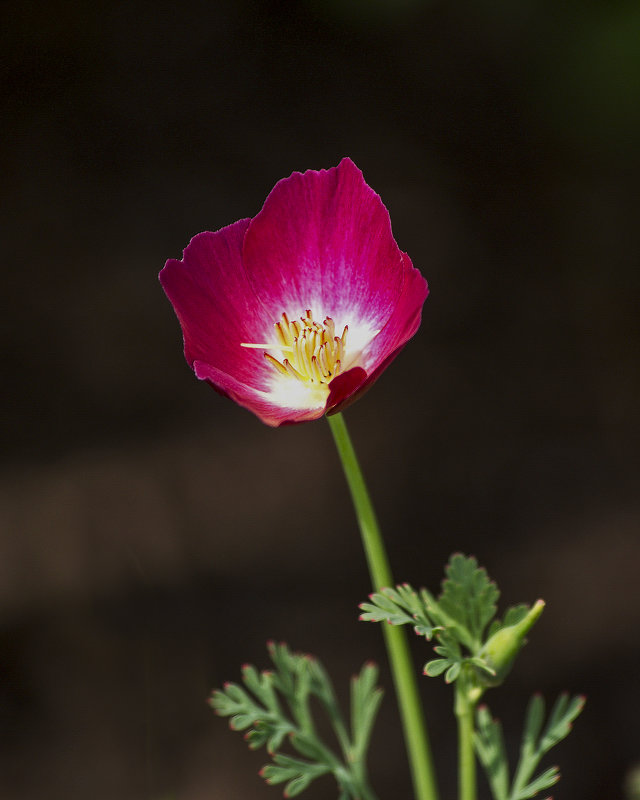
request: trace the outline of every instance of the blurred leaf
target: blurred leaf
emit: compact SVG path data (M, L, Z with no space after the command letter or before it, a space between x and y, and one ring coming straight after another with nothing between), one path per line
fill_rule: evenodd
M383 697L383 691L376 684L378 673L377 665L370 663L364 665L359 675L353 678L351 684L351 726L353 734L353 747L357 755L364 754L367 750L374 723Z
M477 716L477 731L475 737L475 746L478 757L485 769L494 800L508 800L509 780L509 768L500 721L492 719L487 707L483 706L478 709Z
M450 667L452 662L448 659L436 659L427 663L424 668L424 673L431 677L435 677L441 674Z
M294 797L308 787L313 780L331 771L330 766L312 763L281 754L276 754L273 760L273 764L267 765L259 772L270 786L288 781L285 790L285 797Z
M285 644L268 643L268 649L276 670L260 672L250 664L242 668L244 687L228 682L222 689L213 692L210 703L218 715L229 717L232 729L247 730L245 737L251 750L265 745L274 760L261 770L261 775L271 784L286 783L285 796L294 797L320 776L333 773L343 797L354 800L364 792L373 797L366 778L365 757L373 726L383 693L376 685L378 668L370 663L364 665L359 675L351 680L351 721L352 733L350 737L340 710L328 675L320 663L309 655L291 652ZM310 707L311 696L317 697L327 714L342 749L342 760L322 740L316 731ZM285 740L303 759L279 752ZM284 701L284 706L279 702L278 694Z
M559 696L544 728L544 701L540 695L533 696L527 710L519 759L512 785L509 791L509 772L506 752L499 722L491 719L488 709L484 707L478 708L475 744L478 757L486 772L494 800L528 800L555 784L560 778L559 769L554 766L534 776L541 759L553 746L566 737L571 729L571 723L578 715L584 706L584 698L579 696L569 699L568 695L564 694Z

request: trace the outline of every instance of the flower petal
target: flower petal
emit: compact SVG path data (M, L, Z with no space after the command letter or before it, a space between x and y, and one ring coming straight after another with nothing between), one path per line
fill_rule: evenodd
M250 220L244 219L216 232L205 232L195 236L184 251L182 260L169 260L160 274L160 281L179 318L183 330L185 358L192 367L196 360L205 362L240 381L260 389L266 388L270 373L261 351L242 348L240 342L256 342L257 332L264 329L263 309L248 281L242 262L242 245Z
M330 384L330 393L327 403L327 413L332 414L343 410L368 390L387 367L401 351L409 340L416 332L420 324L422 308L429 293L427 282L418 270L414 268L408 255L402 253L405 266L405 284L401 295L392 315L387 324L374 339L362 358L368 373L358 382L355 375L348 380L340 381L356 370L351 370L336 378Z
M350 159L344 159L337 168L295 174L277 184L254 220L245 219L218 231L199 234L192 239L180 260L168 260L159 278L182 324L185 355L196 375L273 426L311 420L342 409L367 390L417 330L428 289L426 282L394 242L387 210ZM326 323L330 338L348 326L347 344L329 365L328 351L298 353L299 344L287 339L281 327L274 331L275 321L300 316L304 327L307 308L318 321L331 317ZM327 385L320 375L330 375L334 367L344 370ZM314 334L305 340L307 348L326 347L326 343L318 344ZM313 376L315 358L324 359L322 371Z
M230 375L202 361L196 361L193 366L196 376L200 379L206 381L221 394L231 399L252 412L264 423L273 427L318 419L325 413L325 407L323 403L312 408L299 408L286 406L272 400L269 394L239 381Z
M387 323L402 291L403 275L402 255L393 237L388 213L380 198L365 182L361 172L350 159L344 158L337 168L294 174L275 185L258 215L251 221L244 240L243 258L249 279L257 295L275 320L284 311L295 316L310 308L317 317L331 316L338 325L366 325L372 334Z
M418 270L413 266L410 258L406 253L402 253L404 268L404 283L401 294L390 318L371 343L364 355L364 361L367 372L371 373L378 368L382 362L388 363L387 358L391 352L396 352L399 347L403 347L416 332L420 325L422 308L429 293L428 283Z
M337 376L332 380L329 386L330 390L326 405L326 414L336 413L341 410L352 402L351 398L355 399L361 392L362 387L365 386L367 379L367 372L361 367L355 367Z

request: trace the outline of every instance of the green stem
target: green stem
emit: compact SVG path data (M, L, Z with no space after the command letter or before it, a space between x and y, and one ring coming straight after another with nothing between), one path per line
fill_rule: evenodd
M402 628L384 625L383 630L401 716L416 800L437 800L438 796L429 742L406 635ZM394 585L383 541L366 485L342 415L336 414L327 418L337 447L354 505L374 591Z
M455 710L458 726L458 762L459 800L476 800L477 793L476 784L476 768L474 748L474 713L475 705L468 697L466 682L463 675L456 683L455 702Z
M357 790L358 794L357 796L363 800L378 800L377 796L369 784L365 763L361 762L356 764L351 765L351 771L354 781L354 786Z
M363 800L378 800L376 795L368 784L368 783L365 779L360 785L360 792Z

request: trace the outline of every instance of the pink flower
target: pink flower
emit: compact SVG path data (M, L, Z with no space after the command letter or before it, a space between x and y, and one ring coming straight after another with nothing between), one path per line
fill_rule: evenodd
M277 183L254 219L243 219L216 232L198 233L185 248L182 261L168 260L159 277L182 325L185 357L199 379L204 380L272 426L311 420L342 410L371 386L419 328L422 306L428 294L427 283L393 239L389 215L379 196L365 183L361 171L346 157L335 169L295 173Z

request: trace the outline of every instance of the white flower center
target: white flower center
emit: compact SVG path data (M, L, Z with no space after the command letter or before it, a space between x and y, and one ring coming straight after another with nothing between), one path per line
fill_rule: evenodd
M315 321L311 310L307 309L305 315L296 320L290 321L286 313L282 314L281 320L274 325L277 342L271 344L241 343L242 347L263 349L265 359L278 373L291 377L308 384L328 384L341 370L345 362L345 357L348 326L345 326L341 336L336 336L334 321L327 316L321 324ZM270 354L267 350L279 350L282 355L282 361Z

